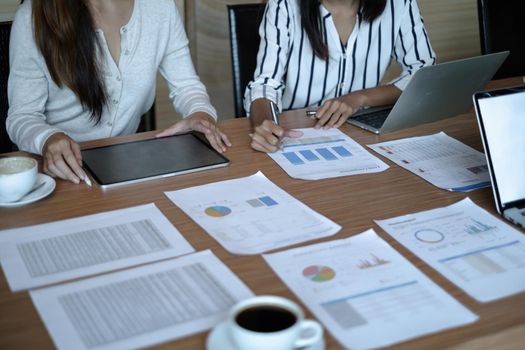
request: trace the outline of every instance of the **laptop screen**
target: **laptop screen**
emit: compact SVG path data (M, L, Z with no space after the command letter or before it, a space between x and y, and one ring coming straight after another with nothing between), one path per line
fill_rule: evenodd
M478 115L482 124L487 156L491 164L496 188L499 193L500 203L503 207L507 203L525 199L525 88L517 88L479 94L477 99Z

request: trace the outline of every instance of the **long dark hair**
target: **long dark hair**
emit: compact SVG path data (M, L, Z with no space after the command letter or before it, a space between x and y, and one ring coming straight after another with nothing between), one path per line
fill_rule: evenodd
M328 59L328 49L326 44L323 39L321 17L319 8L320 0L301 0L300 4L301 18L302 26L307 34L311 45L316 55L320 58L325 60ZM386 4L386 0L359 0L359 7L362 20L371 22L384 12Z
M87 4L86 0L32 0L32 19L36 44L44 58L48 69L53 80L60 87L65 85L76 94L83 107L91 111L91 118L96 124L100 122L102 112L108 98L105 86L102 79L102 73L97 60L97 50L101 52L93 18Z

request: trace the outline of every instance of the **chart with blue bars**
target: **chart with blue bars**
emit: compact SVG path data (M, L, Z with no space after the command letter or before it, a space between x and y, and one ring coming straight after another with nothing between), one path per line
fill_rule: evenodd
M386 170L388 166L338 129L318 130L312 128L298 129L303 132L303 136L299 138L284 138L281 150L269 154L291 177L311 180L334 177L376 172Z
M296 166L303 165L309 162L323 161L335 161L344 158L352 157L352 153L347 146L340 144L345 143L346 139L335 136L330 136L306 137L298 139L290 139L283 145L282 154L291 164ZM308 147L308 149L303 148Z

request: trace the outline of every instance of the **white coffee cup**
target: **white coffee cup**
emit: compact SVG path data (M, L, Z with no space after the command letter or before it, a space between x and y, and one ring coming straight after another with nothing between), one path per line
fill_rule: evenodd
M6 203L18 201L20 199L32 189L36 182L38 171L38 162L32 158L21 156L0 158L0 202Z
M240 302L234 306L230 312L227 322L227 328L233 341L239 350L290 350L310 346L322 341L323 329L317 321L305 320L303 311L297 304L285 298L277 296L257 296Z

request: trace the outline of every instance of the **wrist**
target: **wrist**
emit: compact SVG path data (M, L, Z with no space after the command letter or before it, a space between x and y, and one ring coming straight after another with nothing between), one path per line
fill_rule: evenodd
M340 99L341 99L350 106L354 109L356 110L362 107L365 107L370 105L369 99L366 93L365 93L361 90L353 92L352 92L346 95L341 96Z
M214 124L216 123L216 119L213 116L206 112L202 111L198 111L189 115L187 118L202 120L206 120Z
M271 112L270 107L270 100L265 98L261 98L253 101L250 107L250 117L249 117L252 129L260 125L266 120L272 120Z

